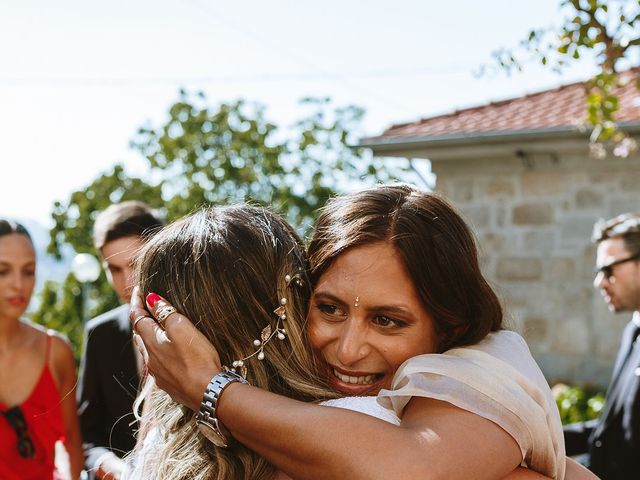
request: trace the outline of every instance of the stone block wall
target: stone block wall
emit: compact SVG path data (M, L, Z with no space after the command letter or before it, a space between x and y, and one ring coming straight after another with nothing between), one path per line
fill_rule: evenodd
M594 383L603 387L607 384L618 347L619 335L631 314L610 314L599 293L592 287L595 247L590 241L593 224L599 218L608 218L626 211L640 211L640 158L594 160L583 154L565 154L559 156L546 154L530 155L525 162L515 157L432 161L432 170L437 176L436 190L444 194L454 203L473 226L479 241L483 270L503 300L510 326L524 335L532 351L550 382Z

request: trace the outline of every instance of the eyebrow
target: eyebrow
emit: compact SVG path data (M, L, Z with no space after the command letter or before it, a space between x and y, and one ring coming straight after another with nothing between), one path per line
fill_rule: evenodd
M376 305L376 306L367 307L367 311L374 312L379 312L381 311L398 313L410 315L413 315L412 311L405 307L396 306L392 305ZM334 301L338 303L346 305L348 303L335 295L327 292L320 291L313 294L314 297L321 297L329 299Z
M20 266L20 268L33 266L35 267L36 266L36 262L34 261L32 261ZM3 266L10 266L12 265L11 262L3 260L0 259L0 265Z

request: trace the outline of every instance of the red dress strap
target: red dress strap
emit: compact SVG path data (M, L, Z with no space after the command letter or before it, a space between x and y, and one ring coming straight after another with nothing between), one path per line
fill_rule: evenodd
M48 329L47 329L46 333L46 337L45 358L45 365L48 366L49 364L50 351L51 349L52 338L54 334L54 330Z

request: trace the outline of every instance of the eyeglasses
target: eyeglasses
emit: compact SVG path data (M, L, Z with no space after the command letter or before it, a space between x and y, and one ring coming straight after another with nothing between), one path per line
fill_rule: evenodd
M640 260L640 253L627 258L616 260L604 266L595 269L594 272L597 277L601 272L608 281L612 275L613 277L613 267L617 266L617 265L636 260Z
M18 438L18 451L20 456L24 458L33 458L35 455L35 447L29 435L25 418L21 409L17 406L5 412L2 412L8 422L15 432Z

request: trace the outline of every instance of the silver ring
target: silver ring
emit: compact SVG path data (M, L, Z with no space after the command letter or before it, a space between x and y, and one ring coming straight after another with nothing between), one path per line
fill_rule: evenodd
M134 319L133 324L133 330L136 331L136 327L138 322L144 318L148 318L147 317L146 315L140 315Z
M162 307L156 311L156 315L158 324L162 327L164 328L164 323L165 321L171 314L176 313L176 309L172 306L168 305Z

